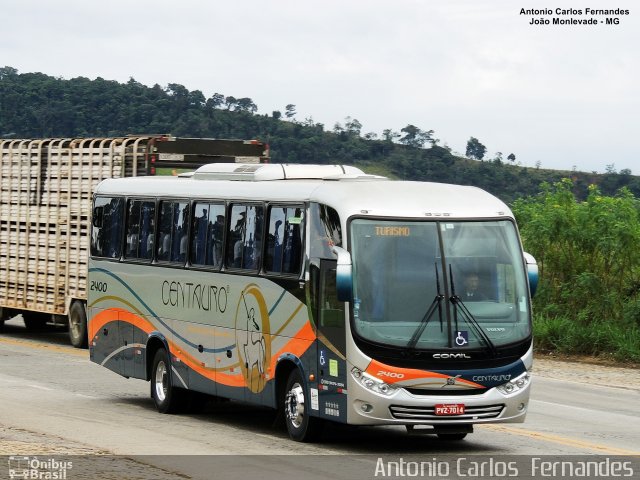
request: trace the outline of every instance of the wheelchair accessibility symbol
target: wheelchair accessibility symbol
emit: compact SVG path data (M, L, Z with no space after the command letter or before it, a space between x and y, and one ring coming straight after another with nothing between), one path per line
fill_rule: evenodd
M325 352L322 350L320 350L320 354L319 359L320 366L325 366L326 364Z
M468 340L468 332L466 331L457 331L456 334L455 342L456 346L462 347L463 346L468 345L469 341Z

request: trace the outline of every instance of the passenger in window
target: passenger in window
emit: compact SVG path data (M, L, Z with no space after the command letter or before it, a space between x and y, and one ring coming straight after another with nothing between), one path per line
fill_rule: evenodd
M196 219L195 246L194 245L195 256L194 263L200 265L205 265L205 260L206 246L208 227L209 223L208 218L208 209L203 207L201 216Z
M128 250L127 252L128 256L135 258L139 255L138 254L139 236L137 232L137 226L134 226L128 236L127 241L127 246Z
M224 215L216 215L216 222L212 226L212 232L211 243L212 253L211 264L217 267L221 266L222 256L222 242L224 227Z

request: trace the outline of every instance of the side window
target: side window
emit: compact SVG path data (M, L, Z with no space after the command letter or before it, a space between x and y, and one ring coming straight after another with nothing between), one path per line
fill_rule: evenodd
M273 206L270 210L265 266L266 271L272 273L297 274L300 270L302 258L304 226L304 211L302 207L279 207Z
M132 259L151 260L153 255L155 215L155 202L148 200L129 200L127 207L126 241L125 246L125 258Z
M333 258L332 250L333 246L341 246L342 240L341 225L338 213L332 208L321 204L311 203L309 212L310 230L310 237L307 241L309 242L310 254L311 258Z
M225 208L223 204L198 203L194 206L193 230L193 234L191 242L191 263L194 265L220 267L222 263L223 239L225 220Z
M189 204L185 201L164 201L160 203L160 212L156 247L158 260L177 263L184 263L186 259L187 246L188 242L188 217Z
M111 258L119 258L121 254L122 237L124 218L124 201L122 198L100 197L96 197L94 205L90 248L92 256Z
M260 269L262 245L262 229L264 214L264 210L262 206L256 205L244 205L234 204L231 208L227 246L227 266L231 268L237 268L253 270Z

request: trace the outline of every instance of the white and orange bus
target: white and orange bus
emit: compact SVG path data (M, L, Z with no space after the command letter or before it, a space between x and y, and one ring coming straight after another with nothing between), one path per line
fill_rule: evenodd
M202 394L280 408L292 439L304 442L315 438L325 420L361 425L402 424L411 432L433 433L448 439L462 439L479 422L523 422L528 407L532 346L530 298L538 278L535 260L523 252L512 213L503 202L478 188L431 183L393 181L339 165L211 164L175 178L149 177L104 180L96 189L93 208L88 302L90 359L126 377L150 380L151 394L160 413L177 412Z

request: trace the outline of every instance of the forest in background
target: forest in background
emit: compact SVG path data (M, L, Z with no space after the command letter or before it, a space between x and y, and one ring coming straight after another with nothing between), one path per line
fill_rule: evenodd
M238 98L217 93L207 98L199 90L191 91L179 84L145 86L132 79L124 84L99 78L92 80L81 77L67 80L40 73L20 73L13 67L0 68L0 138L23 138L120 136L130 134L167 133L180 137L258 139L270 144L272 161L278 163L341 163L355 165L369 172L401 179L474 185L493 193L511 206L517 218L525 249L538 259L541 275L539 290L534 302L536 345L538 349L569 353L611 356L620 361L640 361L640 178L628 170L615 171L615 159L605 159L606 173L555 170L518 166L517 151L486 156L487 149L471 132L465 155L456 154L438 140L434 131L408 125L397 131L388 128L379 134L362 132L362 124L350 116L328 129L311 118L297 120L294 104L285 105L283 110L259 115L257 106L249 97Z
M278 163L336 163L353 164L367 171L396 178L473 185L484 189L509 203L520 197L537 194L542 182L556 182L567 177L572 179L577 198L587 198L589 185L596 183L604 194L612 194L625 185L635 196L640 196L640 179L628 170L615 171L615 159L602 161L607 167L604 173L542 169L539 162L535 167L518 167L517 152L498 152L487 156L487 148L470 132L466 155L456 155L446 145L441 145L434 130L421 128L410 124L396 131L390 128L380 133L363 132L361 123L355 118L348 117L329 128L308 118L297 120L294 104L285 105L281 111L258 115L258 106L250 99L216 93L208 98L199 90L191 91L179 84L146 86L131 78L126 84L99 78L92 80L82 77L67 80L40 73L20 73L12 67L0 68L0 138L26 138L120 136L130 134L166 133L179 137L258 139L270 144L272 161Z

